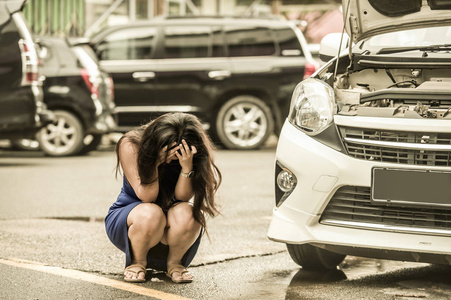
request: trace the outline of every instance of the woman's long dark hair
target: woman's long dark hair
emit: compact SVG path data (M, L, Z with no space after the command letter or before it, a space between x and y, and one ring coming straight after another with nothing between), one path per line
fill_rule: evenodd
M187 142L190 147L195 145L197 152L193 158L194 177L191 178L194 192L193 211L194 219L198 222L206 229L206 221L205 214L213 217L220 213L214 200L216 192L221 182L222 178L221 173L214 162L213 155L214 148L213 144L203 128L201 123L198 118L190 114L182 113L169 113L159 117L147 124L137 128L123 136L118 142L116 146L117 164L116 169L118 172L119 166L119 147L122 139L126 137L134 144L138 146L137 164L139 176L142 184L152 184L156 179L156 165L162 148L168 145L168 151L173 144L180 145L183 138ZM160 183L159 199L161 199L163 206L167 206L174 195L173 187L164 184L167 174L166 170L167 164L163 162L158 169L158 179Z

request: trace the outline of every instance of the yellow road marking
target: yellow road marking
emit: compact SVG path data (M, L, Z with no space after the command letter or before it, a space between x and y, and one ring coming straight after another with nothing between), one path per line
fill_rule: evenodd
M97 284L115 288L130 292L163 300L182 300L180 299L190 300L190 299L176 295L167 293L137 285L103 277L81 271L49 266L36 262L17 259L12 259L6 260L0 258L0 263L11 266L33 270L65 277Z

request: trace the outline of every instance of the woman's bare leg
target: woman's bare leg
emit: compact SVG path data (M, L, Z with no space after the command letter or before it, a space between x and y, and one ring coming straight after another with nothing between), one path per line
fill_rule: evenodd
M166 225L166 218L160 207L152 203L143 203L138 205L130 211L127 219L128 231L128 235L132 250L132 264L139 264L146 267L147 263L147 254L150 249L159 243L163 236ZM136 278L136 274L129 272L125 272L125 278ZM139 278L143 278L145 274L139 273Z
M182 258L186 252L194 243L200 234L201 224L194 220L192 208L191 204L187 202L182 202L172 207L168 212L168 228L166 234L166 241L169 246L169 252L167 262L168 270L170 270L172 266L181 264ZM173 273L173 279L181 279L182 275L178 272ZM193 276L188 273L183 274L183 279L193 279Z

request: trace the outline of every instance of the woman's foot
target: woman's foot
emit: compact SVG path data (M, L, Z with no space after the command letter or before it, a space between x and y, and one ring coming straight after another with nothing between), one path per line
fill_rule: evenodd
M141 282L145 282L146 280L145 275L146 277L146 269L143 265L139 264L134 264L130 265L125 269L124 274L124 280L128 282L135 282L139 283Z
M175 283L189 283L193 281L194 277L183 265L174 265L170 267L168 267L168 272L165 274Z

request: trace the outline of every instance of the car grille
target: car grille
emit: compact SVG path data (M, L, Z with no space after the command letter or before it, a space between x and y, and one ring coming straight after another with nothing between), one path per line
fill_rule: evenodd
M451 166L451 133L421 132L395 131L391 131L340 126L339 129L345 146L349 155L359 159L413 165L442 166Z
M444 235L451 236L451 209L435 208L405 207L373 205L370 200L370 187L344 186L336 191L320 218L320 223L330 225L361 228L378 230L438 235Z

